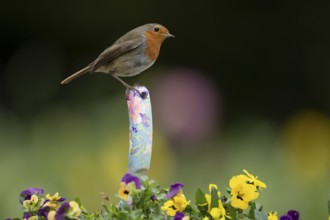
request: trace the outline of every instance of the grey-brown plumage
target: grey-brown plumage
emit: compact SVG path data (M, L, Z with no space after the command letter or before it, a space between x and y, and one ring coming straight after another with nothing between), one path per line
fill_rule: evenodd
M146 24L130 31L117 40L114 44L102 52L97 58L97 59L84 68L71 75L62 81L61 84L67 84L72 80L80 76L90 72L101 72L110 74L117 79L127 87L132 88L118 77L127 77L136 75L148 68L154 63L158 56L161 45L166 38L173 37L165 27L159 24Z

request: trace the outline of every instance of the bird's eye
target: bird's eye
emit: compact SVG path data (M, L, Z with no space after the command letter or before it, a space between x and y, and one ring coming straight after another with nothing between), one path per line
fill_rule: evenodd
M155 27L154 30L155 32L159 32L160 28L159 27Z

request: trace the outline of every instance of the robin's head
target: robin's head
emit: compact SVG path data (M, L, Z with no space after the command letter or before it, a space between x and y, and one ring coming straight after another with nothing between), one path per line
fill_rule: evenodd
M165 27L159 24L147 24L146 27L145 34L148 38L152 38L157 41L162 42L166 39L169 38L174 38L174 35L170 34L168 29Z

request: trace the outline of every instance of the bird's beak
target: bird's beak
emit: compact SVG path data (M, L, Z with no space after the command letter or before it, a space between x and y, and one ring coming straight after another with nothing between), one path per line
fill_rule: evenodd
M167 34L167 38L175 38L175 36L169 33Z

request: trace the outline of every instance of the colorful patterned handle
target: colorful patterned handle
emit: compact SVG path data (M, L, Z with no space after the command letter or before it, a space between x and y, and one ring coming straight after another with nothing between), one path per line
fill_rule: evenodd
M129 138L130 144L128 162L129 173L134 174L138 173L143 174L147 174L150 166L151 157L152 149L152 113L151 109L150 96L149 92L146 87L140 86L136 86L135 88L137 91L133 90L127 90L126 95L127 102L128 106L129 119L130 127L130 134ZM137 92L138 90L140 94Z

